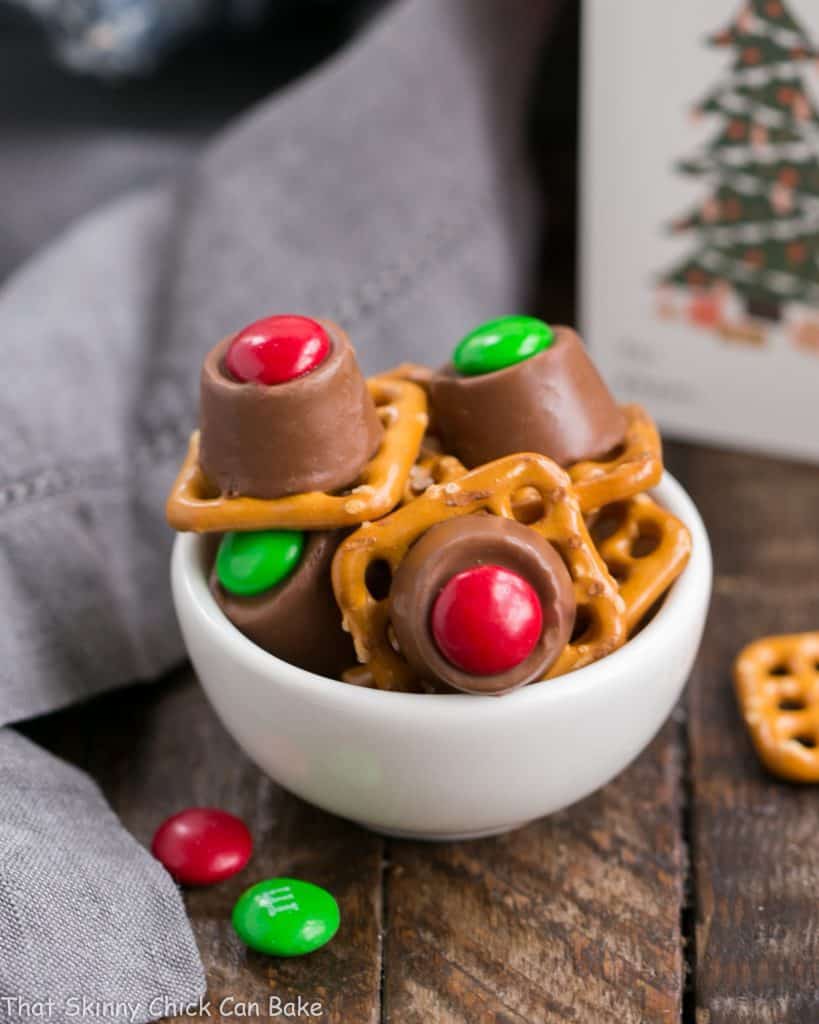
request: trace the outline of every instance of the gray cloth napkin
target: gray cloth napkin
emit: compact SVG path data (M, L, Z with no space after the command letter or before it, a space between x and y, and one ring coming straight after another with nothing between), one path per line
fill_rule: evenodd
M164 997L170 993L179 1009L198 999L205 987L197 949L176 888L168 874L118 823L95 784L81 772L41 750L13 730L0 730L0 979L0 1020L35 1019L92 1019L121 1020L136 1024L165 1015Z
M270 311L292 311L336 319L346 328L368 372L407 358L439 363L466 329L485 318L524 308L538 215L524 151L524 99L553 0L510 5L500 0L402 0L338 57L249 115L208 148L185 181L128 197L82 222L10 280L0 294L4 364L0 405L0 724L23 720L136 679L153 679L183 656L166 578L172 534L164 523L163 504L196 418L198 366L205 351L227 332ZM73 812L89 799L80 786L61 787L59 765L46 760L36 776L61 792L65 817L52 817L54 802L43 798L17 828L15 858L0 857L3 884L24 907L46 888L49 905L71 935L70 921L111 903L105 851L115 848L134 885L142 884L144 913L133 922L127 951L113 922L101 917L96 952L101 973L129 984L128 963L139 945L150 951L163 922L160 878L101 808L93 843L71 826ZM33 852L45 828L66 858L87 862L87 887L69 891L58 874L33 870ZM14 818L26 772L2 774L7 748L19 759L38 755L6 737L0 750L0 823ZM199 982L193 971L140 977L152 995L191 992ZM82 977L82 944L72 944L76 961L62 972L42 967L43 997ZM44 936L21 918L19 947L42 953ZM16 990L16 964L0 956L0 994ZM0 932L11 927L6 903L0 903ZM179 917L176 932L182 945L189 939Z

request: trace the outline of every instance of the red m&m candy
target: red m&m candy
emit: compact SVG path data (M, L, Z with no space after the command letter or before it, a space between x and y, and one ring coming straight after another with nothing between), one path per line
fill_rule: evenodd
M244 868L252 854L252 839L249 831L243 822L232 814L216 808L197 807L187 809L165 820L156 831L151 845L152 853L179 883L196 886L209 885L226 879Z
M265 385L274 385L288 382L311 372L325 360L330 350L330 340L327 331L316 321L306 317L290 315L278 315L259 320L244 328L232 341L225 356L225 367L233 378L241 382L254 382Z
M541 635L543 620L541 604L533 587L520 575L498 565L483 565L460 572L449 579L433 604L431 615L431 627L434 640L444 657L459 669L473 675L492 675L506 671L522 663L533 651Z

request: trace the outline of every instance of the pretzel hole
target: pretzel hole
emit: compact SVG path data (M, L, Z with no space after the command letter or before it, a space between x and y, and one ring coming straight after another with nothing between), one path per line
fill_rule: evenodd
M629 566L622 562L615 560L606 562L609 573L618 584L624 583L628 578L630 574L630 570Z
M783 663L779 663L772 666L768 671L769 676L779 677L786 676L790 674L788 666Z
M656 600L651 605L642 618L632 630L629 636L632 638L645 628L654 618L660 610L664 603L667 595L663 594Z
M398 416L398 412L394 405L386 404L380 404L376 403L376 410L382 425L385 429L393 425L396 421Z
M365 571L365 585L372 598L377 601L382 601L389 595L392 579L392 571L388 562L384 559L376 559L369 563Z
M635 558L641 558L649 556L659 547L661 538L659 531L655 524L641 523L639 527L639 532L631 547L631 555Z
M593 621L591 610L587 605L579 605L576 610L575 620L573 629L569 643L574 645L582 642L591 629Z
M612 448L609 452L597 459L592 461L603 463L613 462L622 458L626 452L626 443L622 442Z
M806 734L800 734L794 737L794 740L802 746L808 749L815 749L817 745L816 737Z
M779 701L778 706L779 710L784 711L800 711L805 710L806 706L805 701L799 698L791 698L785 697Z
M598 546L620 530L624 522L626 514L626 507L622 504L612 504L605 507L598 518L590 528L592 538Z
M512 496L512 508L515 520L525 525L530 525L545 517L545 502L541 493L535 488L530 485L515 492Z
M214 484L200 471L198 478L198 485L197 492L195 496L197 500L217 500L221 495L221 493L216 485Z

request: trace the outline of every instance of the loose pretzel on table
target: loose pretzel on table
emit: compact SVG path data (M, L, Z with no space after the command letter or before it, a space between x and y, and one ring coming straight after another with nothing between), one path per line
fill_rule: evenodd
M771 773L784 779L797 782L819 782L819 632L764 637L744 648L734 662L734 676L737 699L757 755Z
M627 627L630 635L651 608L685 568L691 553L691 536L686 526L645 494L639 494L625 501L608 504L587 518L591 536L610 573L618 583L620 593L625 602Z
M355 526L386 514L400 501L412 467L415 463L428 422L427 403L423 390L411 382L394 378L374 377L366 382L384 427L384 435L378 451L362 472L356 485L347 493L310 492L273 499L263 499L243 496L229 497L218 494L207 481L199 466L199 432L192 433L187 454L166 506L167 520L176 530L197 532L291 528L313 530Z
M455 480L431 486L421 496L381 520L365 524L341 544L334 558L332 572L334 590L347 629L351 632L359 661L366 665L378 689L413 690L420 688L413 671L390 641L389 596L378 599L367 589L367 571L374 563L385 562L393 576L411 545L432 526L452 518L482 512L514 519L513 495L523 487L534 487L543 502L540 517L529 525L555 546L565 562L574 583L578 622L584 626L580 635L568 643L546 677L557 676L595 661L621 646L626 638L625 605L591 540L566 473L544 455L525 454L509 456L484 465ZM350 679L367 686L367 675L351 670Z

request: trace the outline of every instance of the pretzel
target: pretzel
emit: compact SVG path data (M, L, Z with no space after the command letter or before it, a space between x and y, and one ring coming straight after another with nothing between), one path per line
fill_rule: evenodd
M654 422L645 410L637 404L622 406L627 423L623 442L607 457L579 462L570 466L567 471L573 483L582 511L587 512L612 502L627 498L656 486L660 481L663 472L662 449L660 437Z
M578 462L566 468L584 512L590 512L604 505L631 497L658 484L663 474L662 450L659 434L653 421L640 405L627 405L622 408L628 424L624 440L615 452L608 458ZM467 471L453 456L440 456L437 463L430 452L427 457L422 453L420 469L414 474L421 479L424 470L428 470L426 476L441 474L447 478L441 482L455 479ZM537 518L541 502L536 491L523 489L514 497L515 513L521 521L530 522ZM413 364L403 364L390 372L394 374L418 372L427 369ZM411 480L404 501L418 496Z
M423 495L379 521L365 524L341 544L334 558L332 572L334 589L346 629L351 632L359 661L369 667L377 688L393 690L417 690L420 685L392 639L389 618L389 595L378 599L367 588L367 570L376 563L386 563L393 576L411 545L432 526L454 517L483 512L514 519L513 495L523 487L535 487L542 500L541 516L530 525L554 545L563 558L573 580L577 607L577 637L573 637L548 673L550 678L592 663L622 645L626 638L625 605L591 540L566 473L544 455L524 454L505 457L469 472L457 480L429 487Z
M743 649L734 662L735 689L742 714L758 756L772 774L794 782L819 782L819 632L763 637Z
M591 536L612 577L618 581L620 593L625 602L627 627L630 635L654 604L665 592L685 568L691 552L691 536L686 526L645 494L639 494L625 501L608 504L591 516L588 521Z
M417 461L410 471L404 490L402 505L415 500L434 484L445 484L464 475L467 471L461 462L453 456L439 452L436 439L426 437Z
M662 477L663 467L661 438L654 422L644 408L637 404L621 406L627 423L623 441L612 452L597 459L584 460L569 466L567 470L579 499L582 511L589 512L606 504L627 498L656 486ZM425 388L434 371L425 366L407 362L393 368L384 374L391 378L412 381ZM519 495L517 502L523 507L533 496L524 494Z
M175 530L196 532L290 528L316 530L355 526L386 514L400 501L412 467L416 460L428 421L426 397L420 387L408 381L374 376L367 384L385 429L380 449L363 470L356 486L344 493L310 492L273 499L246 497L227 497L216 493L199 467L199 431L192 434L187 455L167 501L166 512L168 521Z

